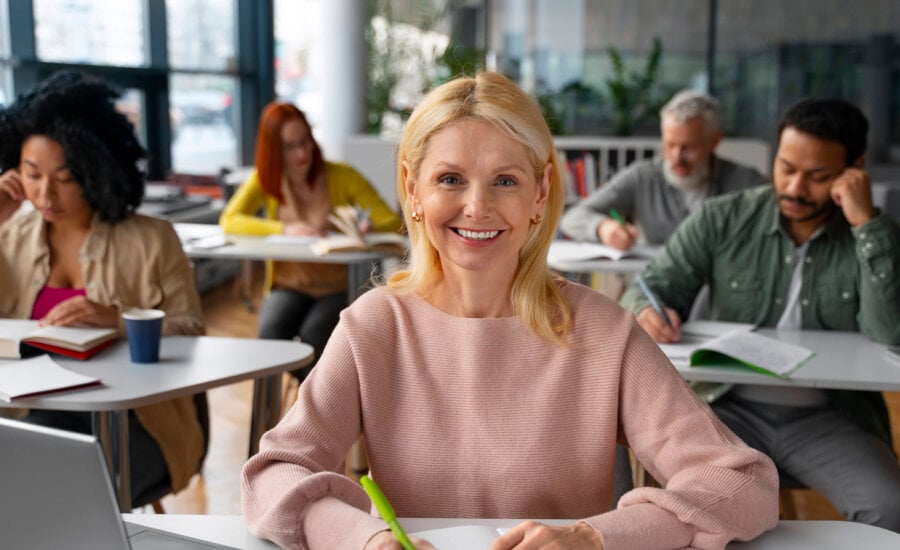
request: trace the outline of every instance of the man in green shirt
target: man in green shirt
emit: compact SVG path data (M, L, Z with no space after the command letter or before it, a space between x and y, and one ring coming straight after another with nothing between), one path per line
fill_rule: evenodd
M900 344L900 225L891 217L880 213L872 205L870 179L863 166L868 122L858 108L840 100L807 99L790 108L780 123L778 148L773 168L774 184L708 200L679 227L642 275L665 308L670 324L652 309L637 285L630 286L621 303L634 312L640 325L660 343L678 342L681 323L703 283L710 286L710 317L718 320L744 322L776 328L862 331L877 342ZM711 405L723 421L750 445L768 454L783 473L823 493L849 519L900 531L900 470L890 444L890 429L884 401L879 392L826 391L810 388L738 384Z

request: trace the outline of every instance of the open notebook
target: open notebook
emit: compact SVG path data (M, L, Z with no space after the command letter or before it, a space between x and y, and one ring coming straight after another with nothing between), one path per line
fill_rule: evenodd
M110 478L100 446L95 437L0 418L0 484L4 497L0 499L0 547L12 549L53 549L154 550L159 549L182 550L228 548L178 535L126 523L119 512Z
M811 359L815 354L812 350L793 344L755 333L753 325L747 324L716 321L692 321L682 324L682 341L677 344L660 344L660 347L673 363L687 364L693 367L728 368L748 369L777 378L788 379L792 373Z

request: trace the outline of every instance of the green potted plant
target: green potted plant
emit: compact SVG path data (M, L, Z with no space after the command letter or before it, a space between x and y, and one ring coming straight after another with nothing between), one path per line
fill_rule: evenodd
M662 50L660 38L654 38L652 50L643 71L629 71L621 55L615 47L606 48L612 64L613 75L605 81L608 98L613 109L613 134L620 136L631 136L643 122L656 116L667 99L654 97L654 92Z

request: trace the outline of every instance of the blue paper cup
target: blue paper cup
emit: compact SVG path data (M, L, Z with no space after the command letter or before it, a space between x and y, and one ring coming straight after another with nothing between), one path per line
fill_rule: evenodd
M162 328L162 321L165 315L165 311L154 309L130 309L122 314L125 321L131 361L135 363L158 363Z

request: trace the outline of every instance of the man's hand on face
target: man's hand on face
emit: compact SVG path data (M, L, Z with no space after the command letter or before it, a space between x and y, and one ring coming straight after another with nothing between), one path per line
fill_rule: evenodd
M876 211L872 202L870 177L865 170L855 167L848 167L833 181L831 189L831 196L837 206L842 209L845 217L852 226L858 227L867 223L876 216Z

